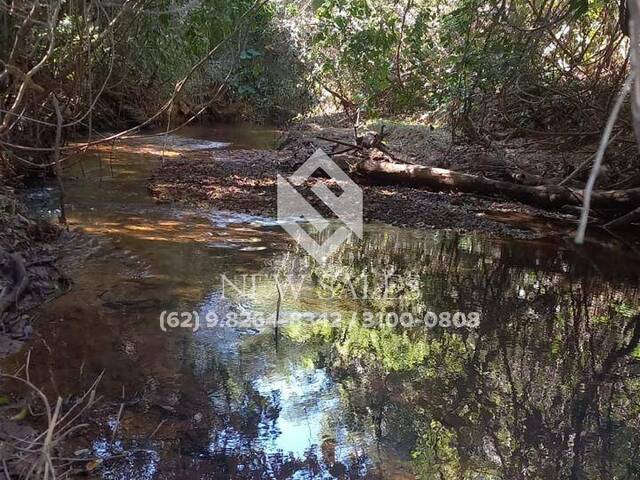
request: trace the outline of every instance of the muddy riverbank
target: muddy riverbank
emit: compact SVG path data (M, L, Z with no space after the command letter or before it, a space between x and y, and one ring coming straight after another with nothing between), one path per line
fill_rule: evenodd
M190 154L166 161L149 179L149 192L160 203L181 202L205 208L239 211L250 214L276 216L276 179L278 174L287 175L293 172L292 156L286 152L251 150L236 150ZM363 191L364 221L376 221L398 226L428 229L443 228L464 231L477 231L520 238L532 238L550 233L550 230L535 230L539 225L532 220L536 215L550 219L559 218L519 204L462 194L431 192L410 187L394 186L379 186L360 184ZM324 205L309 191L312 186L321 183L332 188L336 183L320 177L310 179L303 187L303 194L322 214L331 215ZM491 219L501 214L516 213L531 220L528 228Z
M319 148L327 152L334 151L337 145L317 137L329 138L352 143L353 131L346 127L329 127L325 124L305 123L293 127L280 136L276 150L218 150L194 152L178 155L167 160L154 172L149 181L149 191L157 201L165 203L177 201L209 208L223 209L276 216L276 178L278 174L289 175ZM364 191L364 221L376 221L398 226L427 229L444 228L462 231L476 231L519 238L531 238L559 234L570 234L576 223L575 213L549 212L508 200L478 195L435 191L398 185L373 185L364 178L353 176ZM450 146L445 133L424 126L402 127L386 126L389 148L403 159L430 166L443 167L496 179L507 179L524 164L530 163L536 166L532 174L537 175L554 164L549 155L537 155L543 160L536 163L531 156L523 158L512 151L510 162L491 159L482 149ZM310 191L310 187L321 182L334 189L335 182L321 177L313 177L302 187L303 194L311 204L324 214L331 215ZM568 165L577 162L578 155L566 160Z
M71 281L58 266L64 247L73 241L73 236L61 228L45 220L32 218L14 188L0 184L0 254L0 323L2 327L0 334L0 359L19 351L34 333L34 325L38 316L38 307L43 303L63 294L71 285Z

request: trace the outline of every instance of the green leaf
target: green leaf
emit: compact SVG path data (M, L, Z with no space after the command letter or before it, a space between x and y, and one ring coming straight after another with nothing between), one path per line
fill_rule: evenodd
M589 4L589 0L571 0L570 5L571 10L573 11L577 18L578 17L583 15L588 12Z

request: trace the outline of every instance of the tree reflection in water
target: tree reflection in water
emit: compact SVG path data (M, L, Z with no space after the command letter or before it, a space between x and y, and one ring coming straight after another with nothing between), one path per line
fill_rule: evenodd
M520 478L637 478L640 473L640 400L639 357L640 321L638 294L638 265L609 255L602 261L530 242L492 242L471 236L434 234L422 238L393 230L368 233L364 242L345 246L328 266L311 268L317 288L333 283L325 277L346 272L353 278L381 270L418 276L422 287L421 296L406 299L400 290L399 301L381 304L380 299L359 300L360 310L461 311L481 311L482 319L479 329L435 329L393 327L364 328L362 321L331 328L321 322L284 328L284 334L292 341L315 346L315 366L324 368L340 388L343 412L353 427L368 430L377 441L410 452L416 473L423 478Z
M205 412L206 418L174 437L175 457L166 456L161 470L175 478L312 478L547 479L639 478L640 472L640 377L638 264L628 258L600 251L577 254L569 248L561 251L541 242L499 241L468 235L417 232L383 227L369 227L363 241L345 244L327 265L314 265L301 253L278 254L267 269L254 265L255 272L282 275L293 273L307 279L298 298L288 294L282 301L282 319L296 311L339 310L356 321L333 325L323 320L282 325L277 350L271 325L251 335L234 328L201 333L187 342L192 365L186 365L179 412L189 419L196 412ZM428 311L481 312L479 328L368 327L363 324L362 311L408 311L418 314ZM260 282L250 298L230 298L225 303L273 314L276 288L272 278ZM420 280L418 295L410 283L389 282L395 300L381 296L381 272L393 272L397 278ZM345 277L377 294L353 299L351 286L339 284ZM228 308L221 303L219 284L203 307Z

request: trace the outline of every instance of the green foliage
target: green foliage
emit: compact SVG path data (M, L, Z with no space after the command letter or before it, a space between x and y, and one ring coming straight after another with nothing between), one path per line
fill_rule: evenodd
M348 0L327 0L319 7L316 14L320 24L314 40L314 53L317 57L317 74L328 81L335 80L335 84L339 86L344 85L353 92L343 92L351 95L358 103L364 106L373 107L377 103L379 94L388 90L393 85L392 72L394 64L393 52L399 38L400 19L392 4L386 1Z
M615 313L622 316L626 318L631 318L636 315L640 314L640 306L625 302L614 303L613 308Z
M269 0L245 15L254 5L253 0L199 0L195 2L152 0L130 7L111 30L109 21L120 13L121 4L98 5L64 1L54 33L56 43L49 67L42 72L41 83L58 86L58 96L73 105L85 106L92 101L89 97L105 85L103 110L115 104L119 113L135 111L151 114L173 93L176 85L198 60L241 25L232 37L191 77L172 113L187 116L221 91L221 100L211 108L211 113L232 105L250 120L282 122L311 108L317 94L331 92L348 108L360 107L376 115L448 110L457 118L496 120L516 128L549 129L555 126L583 128L588 124L599 123L608 108L610 93L619 86L626 51L618 26L618 3L601 0L517 0L507 3L496 0L317 0L306 4L290 0ZM26 38L16 64L32 65L47 52L49 36L45 21L51 9L44 2ZM3 61L18 19L0 11L6 30L0 33ZM85 51L90 39L96 46Z
M423 430L412 455L418 477L423 479L436 478L444 480L455 480L460 478L459 474L460 470L460 459L457 451L455 435L436 420L432 420Z
M626 52L621 46L617 17L618 2L575 0L546 0L503 2L495 0L450 0L443 2L424 0L393 2L386 0L324 0L315 11L318 26L312 41L315 80L361 107L378 114L421 111L448 106L460 115L480 117L499 110L502 119L515 126L531 128L545 128L543 116L547 109L562 110L564 101L578 127L594 119L587 111L603 108L593 104L593 97L616 88ZM576 106L575 91L582 91L581 105ZM608 99L607 95L597 100L604 102L605 110Z
M311 101L304 83L302 64L287 32L278 25L278 12L274 5L267 3L244 18L239 31L194 77L183 96L183 101L192 104L200 104L221 87L227 103L239 103L244 106L244 114L257 121L284 121L305 109ZM187 73L193 64L232 32L235 26L255 2L247 0L226 1L218 0L203 0L194 4L185 4L177 14L162 14L158 20L152 16L143 23L127 44L131 46L123 55L128 77L139 78L140 84L152 89L156 98L167 98L176 82ZM164 2L155 9L171 11L171 2Z

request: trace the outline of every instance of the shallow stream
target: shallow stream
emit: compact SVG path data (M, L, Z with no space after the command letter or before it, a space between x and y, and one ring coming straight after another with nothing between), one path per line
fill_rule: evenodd
M64 172L69 222L92 236L69 262L72 291L46 305L38 321L38 334L31 342L32 379L53 394L78 395L104 370L98 392L103 396L91 435L77 440L105 461L92 474L104 479L308 478L471 479L568 478L640 478L640 318L639 261L633 253L596 248L577 250L569 242L521 241L443 231L422 231L367 224L363 240L351 239L324 265L317 265L298 249L274 219L152 202L145 182L156 164L189 152L225 148L269 148L277 133L267 129L205 126L183 130L178 136L133 138L85 156ZM30 194L30 203L54 214L55 190L41 187ZM186 312L180 327L166 322L169 312Z

